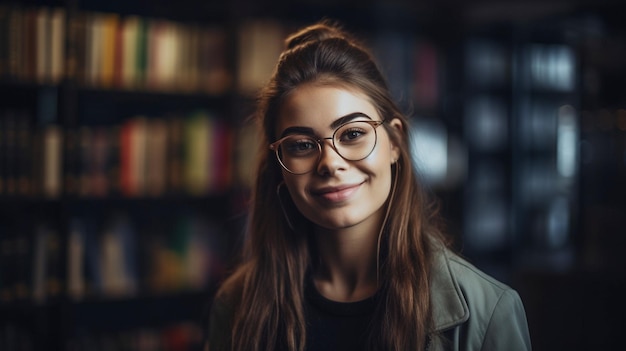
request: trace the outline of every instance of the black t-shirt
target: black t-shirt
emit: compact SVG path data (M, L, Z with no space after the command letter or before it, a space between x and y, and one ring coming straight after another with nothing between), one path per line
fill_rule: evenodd
M339 350L343 351L358 350L364 350L368 337L371 322L377 302L376 295L361 301L353 302L338 302L327 299L321 295L310 280L305 288L307 333L306 342L306 351L313 351L322 350L326 351Z

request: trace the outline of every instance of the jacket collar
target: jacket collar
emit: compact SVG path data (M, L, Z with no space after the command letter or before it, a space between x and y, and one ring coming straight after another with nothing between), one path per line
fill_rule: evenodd
M431 301L435 331L442 331L451 328L468 320L469 316L469 309L463 295L458 283L451 270L447 249L442 248L435 251L434 256L434 263L432 268L431 283Z

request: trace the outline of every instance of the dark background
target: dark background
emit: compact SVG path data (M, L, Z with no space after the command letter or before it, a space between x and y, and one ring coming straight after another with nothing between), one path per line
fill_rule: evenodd
M218 24L231 34L230 66L237 76L237 28L250 21L267 20L288 30L325 18L337 19L373 47L394 93L419 130L436 131L429 135L446 146L447 173L431 179L429 187L441 201L442 213L460 251L482 269L518 290L525 304L534 350L595 350L620 348L626 305L621 299L626 291L626 53L626 8L622 1L458 1L329 1L325 0L271 1L238 0L227 2L180 0L79 1L27 0L16 4L65 7L69 12L96 11L170 19L184 23ZM221 276L217 274L203 290L156 295L146 291L124 300L94 296L78 303L62 295L41 304L27 300L0 303L0 350L132 349L130 340L140 340L137 330L148 329L159 335L171 323L188 323L202 327L210 299ZM67 233L68 219L75 213L89 215L116 209L126 210L136 221L149 223L155 215L165 217L186 209L217 220L223 229L218 246L224 267L232 263L239 237L247 190L245 184L238 183L220 193L202 197L166 196L156 199L112 197L98 200L62 196L55 200L18 196L0 196L1 218L12 232L20 234L21 223L31 221L31 214L46 218ZM102 114L110 124L138 111L156 114L160 109L189 104L218 109L233 125L240 126L253 107L250 95L235 88L225 96L185 94L120 93L85 90L70 79L54 87L59 122L67 127L88 123ZM50 87L3 78L0 110L20 105L37 110ZM176 349L174 344L160 340L153 349ZM432 76L425 77L419 67L431 68ZM134 112L116 110L110 107L115 103ZM570 161L565 170L558 167L563 158ZM420 59L430 59L425 67L418 64Z

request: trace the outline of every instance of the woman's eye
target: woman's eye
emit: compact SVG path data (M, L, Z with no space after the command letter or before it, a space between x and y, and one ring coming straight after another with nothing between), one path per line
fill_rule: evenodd
M285 142L285 150L290 154L296 155L303 154L313 151L317 149L315 141L308 139L299 139L297 140L290 140Z
M340 137L340 141L345 142L355 141L367 133L364 130L360 129L350 129L341 133Z

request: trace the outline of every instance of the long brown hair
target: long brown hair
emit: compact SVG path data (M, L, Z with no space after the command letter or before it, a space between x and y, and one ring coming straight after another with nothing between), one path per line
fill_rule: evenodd
M393 101L385 80L368 50L334 23L323 21L298 31L286 40L286 48L280 57L272 78L260 94L256 116L263 130L258 161L256 182L253 187L249 220L243 252L243 261L232 276L223 284L217 296L230 301L234 307L230 349L239 351L284 349L302 351L305 346L306 328L304 310L304 280L314 255L310 240L312 224L297 211L286 191L281 191L281 168L267 145L276 139L275 130L278 109L285 96L303 83L332 84L358 90L366 95L384 119L400 118L405 128L401 131L383 124L393 143L399 147L401 154L393 169L396 191L391 194L387 203L388 215L383 231L379 254L380 298L371 329L369 347L373 350L418 350L423 348L431 328L431 315L429 281L433 239L442 240L436 208L420 187L409 153L408 120Z

